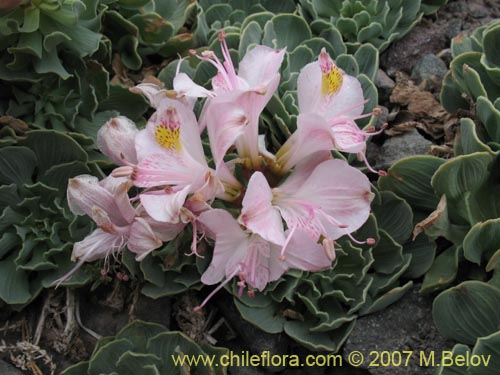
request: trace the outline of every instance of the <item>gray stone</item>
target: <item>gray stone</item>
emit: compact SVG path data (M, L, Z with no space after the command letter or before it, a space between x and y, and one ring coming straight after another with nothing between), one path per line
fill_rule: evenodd
M484 18L488 16L488 8L481 4L478 4L473 3L469 4L469 9L470 15L474 18Z
M344 357L355 350L364 353L365 360L361 368L369 368L370 374L379 375L398 375L407 374L434 375L437 368L420 366L421 353L428 357L431 352L435 353L436 365L441 359L440 353L445 350L451 350L454 344L440 335L433 322L432 315L432 298L422 296L417 292L421 285L416 285L399 301L388 308L381 311L358 319L355 326L344 347ZM369 367L370 361L375 359L375 354L369 354L374 351L379 352L386 351L390 353L406 351L413 351L407 366ZM407 357L402 353L403 365Z
M404 157L418 155L427 154L427 152L432 143L419 134L416 129L401 135L392 137L386 140L383 145L379 147L369 142L369 146L367 150L367 157L373 164L376 169L387 169L397 161Z
M440 86L443 79L448 70L446 65L440 58L433 54L426 54L416 63L412 71L411 78L415 80L419 83L425 81L430 82L434 87Z
M22 372L13 366L7 363L2 360L0 360L0 374L5 375L23 375L23 372Z
M395 83L382 69L378 69L377 74L375 78L375 84L378 89L380 95L380 99L385 100L387 100L395 86Z
M452 38L456 36L461 32L463 24L462 20L458 18L454 18L449 20L445 28L444 32L447 38Z

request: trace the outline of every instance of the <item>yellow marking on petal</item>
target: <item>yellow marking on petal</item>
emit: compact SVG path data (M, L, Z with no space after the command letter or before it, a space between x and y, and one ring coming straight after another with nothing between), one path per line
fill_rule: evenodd
M341 70L334 65L329 73L322 73L322 95L326 96L327 95L331 95L335 94L339 91L342 86L343 80L343 76Z
M174 129L170 129L164 125L161 124L156 127L155 132L155 139L158 144L163 147L169 150L173 150L178 152L182 150L182 145L180 139L180 128Z

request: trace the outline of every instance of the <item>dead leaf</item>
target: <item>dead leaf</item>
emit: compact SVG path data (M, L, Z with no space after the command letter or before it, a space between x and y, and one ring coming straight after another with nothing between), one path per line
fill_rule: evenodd
M14 130L17 133L23 133L29 130L29 126L23 121L19 119L15 118L11 116L0 116L0 127L7 126Z
M441 198L435 211L432 212L428 217L417 224L416 225L413 232L413 241L421 233L425 230L429 229L432 226L441 218L441 216L446 209L446 197L444 194Z

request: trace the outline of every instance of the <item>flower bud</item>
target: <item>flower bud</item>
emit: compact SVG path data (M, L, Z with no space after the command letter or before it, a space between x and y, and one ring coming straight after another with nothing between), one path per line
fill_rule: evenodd
M138 132L136 125L130 120L122 115L111 119L100 128L97 134L97 147L116 164L119 165L126 165L130 163L134 164L137 163L137 158L135 148L135 137Z

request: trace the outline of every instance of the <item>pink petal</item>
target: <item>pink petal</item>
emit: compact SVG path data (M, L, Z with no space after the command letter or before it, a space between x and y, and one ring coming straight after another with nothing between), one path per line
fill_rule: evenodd
M248 238L234 218L226 211L220 209L215 209L202 213L197 220L206 228L207 235L215 239L215 247L211 263L207 270L202 275L201 280L204 284L209 285L215 284L221 281L225 276L229 276L234 270L245 258L248 244Z
M329 231L329 236L334 239L338 238L346 233L350 233L360 228L368 218L370 211L370 203L373 196L368 178L360 171L350 166L343 160L335 159L323 162L316 168L307 180L296 191L295 195L309 201L318 206L327 214L331 216L340 223L345 224L347 227L343 229L324 223Z
M163 242L167 242L172 240L177 237L177 235L186 227L186 223L181 222L174 224L157 221L148 216L142 218L146 221L156 237L160 239Z
M88 216L92 216L94 207L98 207L108 214L114 225L121 226L125 226L129 224L133 208L127 206L120 209L122 205L125 206L127 203L121 197L119 205L113 194L101 185L96 177L88 175L81 175L69 180L67 194L68 204L72 212L77 215L87 214ZM123 216L122 211L127 215Z
M322 95L322 73L319 62L317 61L305 66L300 72L297 83L297 90L299 110L300 113L318 113L328 120L332 119L340 114L351 117L359 116L362 112L364 107L364 102L363 91L357 78L348 75L344 73L342 85L339 91L332 95Z
M195 84L193 80L185 73L180 72L174 77L173 84L173 89L177 92L179 96L186 96L192 98L212 97L216 95L212 92L199 85Z
M136 253L136 260L140 261L146 257L149 253L155 249L159 248L163 243L161 239L154 233L152 229L149 225L147 221L142 218L138 217L131 226L130 233L127 243L127 247L128 247L130 251Z
M155 129L161 123L164 118L169 116L173 109L180 124L180 141L182 145L182 150L189 155L200 164L206 164L206 160L201 142L197 120L192 110L180 101L168 98L164 98L157 110L148 121L145 129L141 131L136 138L135 146L139 161L152 154L166 152L168 151L155 141Z
M108 121L100 128L97 134L97 139L96 143L99 150L109 157L111 161L118 165L127 165L130 163L134 164L137 162L137 158L135 150L135 138L139 131L134 123L124 116L119 116Z
M129 189L132 187L132 183L126 178L117 178L109 176L98 182L99 184L109 191L113 195L115 203L118 208L118 211L127 223L131 223L136 215L136 210L132 205L129 198L128 193ZM112 212L111 217L118 213Z
M298 228L294 233L287 247L286 255L284 260L279 259L280 252L280 248L275 246L271 249L270 266L270 281L276 280L289 269L294 269L311 272L316 272L331 268L332 261L325 252L322 246L309 236L308 232L302 229ZM287 231L287 235L291 231Z
M151 83L142 83L135 86L130 91L141 94L146 97L146 98L150 103L151 107L158 108L162 102L166 97L166 90L155 84Z
M157 191L140 194L140 201L146 211L153 219L158 221L172 223L174 224L179 222L180 211L183 206L191 187L189 185L175 193L169 193Z
M266 240L282 246L285 240L283 225L280 213L272 204L273 195L265 177L261 172L255 172L251 177L248 184L247 190L243 199L240 220L241 223L254 233L258 234Z
M212 152L217 169L229 148L235 144L236 139L242 135L248 125L248 118L245 110L232 101L222 102L214 100L206 114L206 121Z
M318 165L327 160L331 159L331 151L317 151L304 159L294 166L293 172L286 178L286 180L276 189L287 194L293 194L299 187L303 185Z
M334 146L330 127L324 118L316 114L310 113L301 113L297 119L297 129L278 151L276 155L278 164L281 166L281 172L285 172L289 170L294 166L305 158L319 151L330 151L334 149Z
M156 154L149 155L138 163L135 169L133 184L139 187L154 187L162 185L173 185L181 187L191 184L203 177L206 172L209 172L209 168L198 163L185 154L169 153L165 152Z
M270 280L270 269L269 265L270 249L270 243L266 241L257 235L252 235L248 244L247 253L245 261L244 277L246 282L252 287L261 291L264 289Z
M66 274L52 283L52 285L57 286L61 283L68 280L82 267L84 263L106 258L110 254L116 252L121 251L123 247L125 239L121 235L108 233L101 230L101 229L97 229L82 240L74 244L72 256L72 261L78 260L77 264Z
M239 76L245 80L249 85L251 87L255 87L259 85L264 84L272 80L279 72L286 49L278 50L262 45L257 45L245 54L245 55L239 64Z
M348 117L355 117L362 114L364 107L364 100L363 91L360 83L357 78L344 73L342 86L338 93L334 95L324 114L325 118L332 119L341 114ZM352 106L356 103L359 103L360 105L353 107ZM352 107L349 111L344 111L349 107Z
M338 123L332 126L331 129L333 136L336 149L342 152L355 153L364 152L366 148L366 141L367 137L365 132L359 128L355 122L347 120L337 119Z
M72 256L72 260L82 260L85 262L91 262L99 259L103 259L112 252L116 252L121 250L125 244L123 236L117 233L108 233L100 229L96 229L81 241L75 243L73 249Z
M315 61L306 65L300 72L297 81L297 92L299 112L302 113L321 113L320 107L323 102L321 93L322 87L322 72L318 61Z
M216 197L220 199L228 201L232 201L236 199L239 195L242 187L239 181L236 179L226 163L219 163L218 167L216 171L216 178L221 183L221 187L216 193Z

